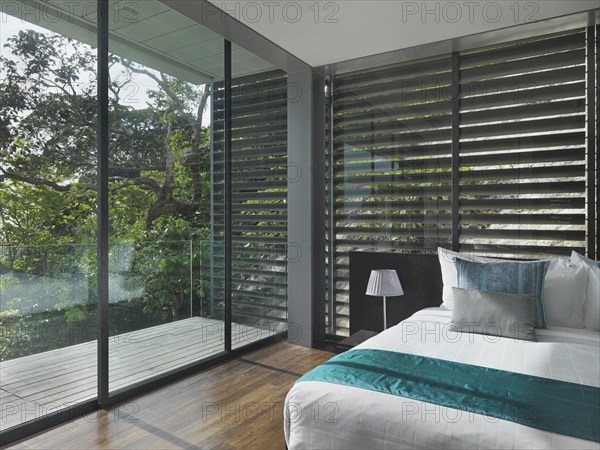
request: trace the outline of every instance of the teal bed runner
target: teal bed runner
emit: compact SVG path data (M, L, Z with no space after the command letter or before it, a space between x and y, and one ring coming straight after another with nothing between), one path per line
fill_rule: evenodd
M318 381L351 386L394 395L506 420L543 430L600 442L600 389L594 387L455 362L409 354L369 349L354 349L338 355L301 377L297 382Z

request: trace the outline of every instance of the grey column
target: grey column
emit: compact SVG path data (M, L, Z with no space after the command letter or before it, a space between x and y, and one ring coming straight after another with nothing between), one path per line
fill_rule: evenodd
M288 74L288 323L288 339L290 343L311 347L323 340L325 333L325 186L324 178L325 168L325 125L324 78L310 69Z

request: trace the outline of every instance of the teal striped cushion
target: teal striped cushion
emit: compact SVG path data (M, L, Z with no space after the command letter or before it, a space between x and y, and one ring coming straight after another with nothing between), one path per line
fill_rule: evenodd
M493 263L482 263L466 261L456 257L454 263L456 267L458 276L458 287L467 290L474 290L510 294L526 294L533 295L536 299L536 313L535 328L546 328L546 314L543 299L543 289L545 276L551 261L536 261L530 262L512 261Z

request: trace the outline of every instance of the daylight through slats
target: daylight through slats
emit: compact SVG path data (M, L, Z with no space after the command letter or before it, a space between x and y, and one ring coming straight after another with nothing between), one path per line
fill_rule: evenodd
M349 251L358 250L433 253L438 246L452 247L452 167L458 167L458 242L453 243L463 251L509 257L531 258L571 253L572 248L583 253L586 248L586 156L597 144L586 142L586 63L587 30L581 29L459 53L455 74L451 55L339 75L330 79L328 185L328 275L330 286L328 304L329 334L348 335L349 315ZM453 158L453 102L457 104L458 149ZM458 97L453 99L452 76L458 80Z

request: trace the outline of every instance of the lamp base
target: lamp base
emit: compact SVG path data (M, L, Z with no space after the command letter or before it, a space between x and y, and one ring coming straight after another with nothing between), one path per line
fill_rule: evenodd
M384 326L384 330L388 329L387 328L387 318L386 309L387 311L386 304L386 296L383 296L383 314Z

